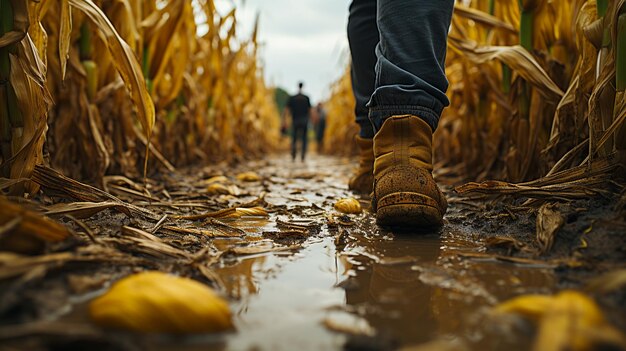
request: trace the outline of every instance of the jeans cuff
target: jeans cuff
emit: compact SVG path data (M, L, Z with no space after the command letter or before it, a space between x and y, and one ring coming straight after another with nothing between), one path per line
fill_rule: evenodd
M403 106L399 105L397 106L385 106L370 108L369 117L377 131L379 130L386 119L392 116L401 115L414 115L420 118L429 124L433 132L436 130L443 108L443 107L437 111L431 108L421 106L411 105Z

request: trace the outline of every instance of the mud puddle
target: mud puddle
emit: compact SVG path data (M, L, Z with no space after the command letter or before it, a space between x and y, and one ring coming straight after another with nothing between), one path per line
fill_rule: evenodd
M228 295L232 297L237 331L224 336L212 349L243 350L339 350L343 349L388 350L424 344L435 340L456 349L495 349L526 350L530 339L519 338L519 330L511 333L510 326L501 326L489 318L490 308L499 302L520 294L535 293L550 293L557 286L552 268L501 262L478 255L485 250L472 231L465 227L448 223L438 234L395 233L377 228L371 213L365 213L352 218L354 225L335 228L324 223L317 234L306 240L296 252L277 252L254 255L220 263L216 271L223 279ZM307 218L306 211L314 206L326 212L332 212L332 199L350 195L344 187L348 167L344 165L324 167L325 160L316 159L305 168L297 164L278 170L270 166L268 170L286 182L274 185L267 201L289 205L298 218ZM273 216L258 232L276 230L277 217ZM207 340L193 339L185 344L190 349L201 349ZM314 169L329 171L313 178ZM163 349L172 349L172 345L160 344ZM218 244L228 245L228 240Z
M526 350L533 335L518 325L498 322L489 316L491 306L520 294L554 292L557 282L553 267L542 264L503 262L484 252L483 233L478 233L467 224L450 221L437 234L396 233L380 229L368 211L359 215L345 216L334 211L333 205L339 198L353 196L345 187L352 165L346 160L317 156L303 164L283 158L248 165L232 172L255 170L264 180L250 185L238 184L247 195L223 197L229 205L264 198L270 215L264 218L223 219L224 224L246 233L243 237L215 238L205 242L221 254L209 268L220 277L224 295L230 300L237 331L219 335L178 338L159 336L143 337L106 331L116 349L212 350L391 350L437 342L435 349L474 350ZM71 300L51 323L60 325L89 326L86 304L97 292L92 292L87 297ZM188 244L190 249L198 250L200 241L194 240ZM448 214L458 215L460 209L453 204ZM163 241L179 237L163 236ZM92 330L88 329L83 334L89 336Z
M498 326L485 324L491 306L503 300L522 293L549 292L555 283L551 270L540 268L523 268L510 264L466 261L455 256L458 252L477 250L471 244L458 239L451 231L442 236L412 237L405 233L401 236L381 232L348 234L350 242L339 248L334 237L311 240L304 249L290 257L273 254L244 259L237 263L218 270L219 275L225 276L230 295L241 297L232 306L236 314L237 332L225 337L223 348L237 350L287 350L394 349L398 347L422 344L436 339L455 340L472 349L497 349L505 345L512 350L525 350L528 345L521 340L515 340Z

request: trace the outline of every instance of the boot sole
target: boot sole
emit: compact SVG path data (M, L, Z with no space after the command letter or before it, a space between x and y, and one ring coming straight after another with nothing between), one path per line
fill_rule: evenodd
M443 216L436 201L430 197L419 193L405 192L396 193L390 194L378 200L376 213L377 223L382 226L406 228L412 228L420 230L428 228L436 228L443 225Z

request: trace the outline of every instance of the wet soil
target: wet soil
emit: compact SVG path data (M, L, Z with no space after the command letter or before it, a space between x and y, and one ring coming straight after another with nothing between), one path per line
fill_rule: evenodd
M337 199L356 196L348 191L346 185L354 160L313 155L305 164L279 156L234 167L219 165L153 178L150 194L131 192L137 184L114 178L106 189L121 199L159 214L153 219L132 217L109 209L83 221L98 242L90 242L83 228L68 220L67 224L79 233L71 242L50 248L50 252L102 252L103 247L112 248L129 258L85 262L73 261L34 267L25 274L0 280L0 349L212 350L392 350L423 345L433 350L528 350L532 341L534 330L521 320L495 320L490 312L496 304L521 294L549 294L565 289L584 289L590 279L626 265L626 225L613 210L612 199L594 199L558 205L567 220L549 252L539 253L535 238L535 210L515 202L459 199L447 184L446 191L451 204L443 228L436 233L400 232L377 227L366 198L359 198L366 211L358 215L342 215L332 208ZM235 318L236 331L222 334L187 337L160 335L136 335L99 329L88 320L87 304L117 279L143 269L156 269L195 278L218 289L230 302ZM194 263L176 255L142 249L141 242L132 245L124 241L124 226L152 232L164 245L194 256ZM608 294L594 294L610 321L622 331L626 330L626 293L622 290ZM200 214L231 207L264 207L268 215L196 220L174 219L176 215ZM235 179L237 173L255 171L261 180L248 182ZM179 233L168 227L204 229L214 234ZM225 185L216 193L206 193L212 181ZM44 204L61 200L44 196L38 200Z

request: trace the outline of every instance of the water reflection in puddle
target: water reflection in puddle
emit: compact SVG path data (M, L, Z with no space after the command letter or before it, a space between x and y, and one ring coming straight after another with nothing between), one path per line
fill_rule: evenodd
M341 349L346 337L328 331L322 323L331 308L345 304L345 294L343 289L335 287L337 281L335 253L331 238L312 244L293 257L279 257L272 255L262 258L244 259L235 267L226 267L217 272L232 278L224 282L232 294L240 296L240 300L233 305L238 332L228 337L228 348L238 350L256 349L263 350L324 350ZM241 294L242 289L256 293L245 295Z
M555 283L551 271L493 262L479 262L459 258L456 253L480 250L477 246L463 239L463 234L446 233L441 236L429 236L393 235L388 233L360 233L350 233L346 244L337 247L333 236L318 239L293 256L273 254L241 260L236 264L220 268L218 272L223 277L231 295L240 299L234 305L238 332L226 337L227 349L292 350L328 350L348 348L392 349L399 346L419 344L436 339L461 340L472 349L498 349L505 346L511 350L526 349L524 341L513 340L484 323L488 308L498 302L521 293L549 292ZM368 327L375 331L375 338L349 334L353 331L358 334L367 334Z

